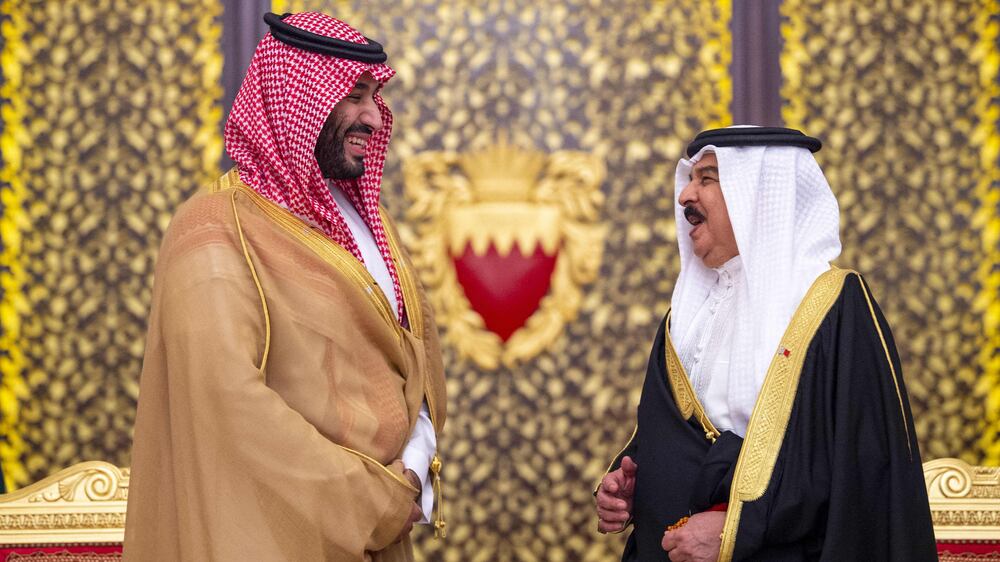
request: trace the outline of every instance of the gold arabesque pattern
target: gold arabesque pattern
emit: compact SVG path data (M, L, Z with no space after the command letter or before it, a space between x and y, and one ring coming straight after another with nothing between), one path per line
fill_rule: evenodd
M476 153L505 140L510 145L547 154L577 150L606 163L600 221L608 227L598 279L584 289L578 315L548 347L520 366L483 369L445 344L450 418L440 441L449 537L435 541L429 528L416 528L417 554L423 559L457 561L605 561L620 558L624 535L598 535L591 487L631 433L648 354L678 271L672 201L673 170L686 142L704 128L729 124L730 2L633 1L540 3L528 0L471 2L434 0L374 1L292 1L271 5L276 12L316 9L343 19L384 45L397 74L383 93L396 118L384 182L384 202L400 225L412 256L420 255L420 245L437 241L420 239L406 218L409 202L404 196L403 161L427 152Z
M839 263L864 273L893 330L924 459L956 455L973 464L982 461L985 448L988 462L1000 464L1000 360L997 356L1000 320L1000 277L997 273L1000 224L998 105L997 1L989 0L951 2L882 0L868 3L826 2L822 0L785 0L781 6L784 47L781 57L785 123L821 138L826 146L817 156L839 200L844 251ZM992 426L984 432L984 417L989 416Z
M221 110L220 2L205 0L178 0L134 3L123 0L74 1L62 2L4 2L4 12L19 24L4 31L19 34L20 81L5 76L4 102L19 110L4 114L4 126L21 132L3 145L3 154L22 154L13 175L3 177L3 243L18 253L5 265L3 323L5 361L0 364L4 385L5 423L10 419L10 386L23 379L28 391L18 396L24 469L2 462L16 484L23 484L81 460L101 459L127 466L144 342L155 255L171 214L185 197L215 177L222 147L219 125ZM20 231L20 245L7 245L12 227ZM18 280L16 264L25 269Z

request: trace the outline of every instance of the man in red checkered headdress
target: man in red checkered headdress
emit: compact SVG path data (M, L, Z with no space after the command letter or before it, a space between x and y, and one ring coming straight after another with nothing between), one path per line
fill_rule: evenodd
M226 148L238 166L180 207L166 234L158 261L134 440L124 556L131 560L412 560L409 532L414 522L429 521L440 464L436 456L436 438L445 418L444 377L432 315L414 271L378 198L393 116L379 94L393 74L380 45L339 20L317 13L264 16L271 29L258 45L225 128ZM444 533L444 521L438 516L434 531Z

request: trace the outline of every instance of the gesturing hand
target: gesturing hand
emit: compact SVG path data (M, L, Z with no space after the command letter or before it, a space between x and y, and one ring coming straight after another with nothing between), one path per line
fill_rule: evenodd
M672 562L705 562L717 560L721 545L721 534L725 523L726 513L714 511L700 513L693 515L684 526L674 530L665 532L661 545L668 554L669 558Z
M631 516L637 466L629 456L624 456L621 462L620 468L605 475L598 489L596 500L598 519L598 530L603 533L621 531Z

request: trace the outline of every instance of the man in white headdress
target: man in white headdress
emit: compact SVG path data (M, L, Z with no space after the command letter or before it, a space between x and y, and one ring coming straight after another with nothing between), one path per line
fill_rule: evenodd
M897 354L888 325L859 273L830 266L840 252L838 204L813 155L821 142L789 128L732 127L699 133L676 169L675 206L681 267L669 311L654 342L632 439L613 462L596 490L599 531L619 532L633 525L622 560L662 560L665 552L671 561L734 560L937 560L917 441Z

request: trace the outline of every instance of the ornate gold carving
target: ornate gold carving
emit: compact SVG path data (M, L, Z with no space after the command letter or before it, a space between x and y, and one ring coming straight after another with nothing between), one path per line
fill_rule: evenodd
M110 562L122 560L122 553L118 552L92 553L94 552L72 552L66 550L57 552L36 552L29 554L12 553L6 558L5 562L13 562L17 561L24 562Z
M955 540L990 539L997 540L1000 536L1000 467L973 466L959 459L945 458L930 461L924 464L923 469L937 540Z
M791 320L779 344L779 349L794 350L792 354L776 353L769 368L752 413L735 471L719 557L720 562L728 562L733 555L743 502L756 500L766 492L784 437L806 355L805 351L819 326L842 291L846 276L855 272L844 269L833 268L817 278L803 299Z
M33 484L11 493L0 496L0 545L31 544L121 542L123 538L129 478L129 470L96 460L75 465Z
M583 298L582 286L595 280L600 266L606 228L600 221L600 208L605 198L599 188L606 170L600 158L580 152L558 151L550 155L502 144L473 153L425 152L409 158L404 165L407 197L412 201L405 216L418 235L409 241L443 330L442 340L483 368L494 369L502 362L509 366L531 358L559 337L565 323L576 318ZM504 344L499 336L486 330L482 318L472 309L455 275L451 257L461 255L468 244L476 255L483 255L492 244L501 256L508 254L516 244L522 255L531 255L539 245L547 255L558 252L549 293L541 302L537 311Z
M121 481L129 479L129 469L119 469L111 465L104 465L77 471L73 474L60 479L56 488L48 488L39 493L28 498L28 503L41 502L57 502L62 501L71 502L79 500L100 501L127 501L127 486L121 486Z
M123 529L125 522L125 513L108 514L73 514L51 513L49 514L40 514L0 515L0 528L27 530L54 530L77 529Z

